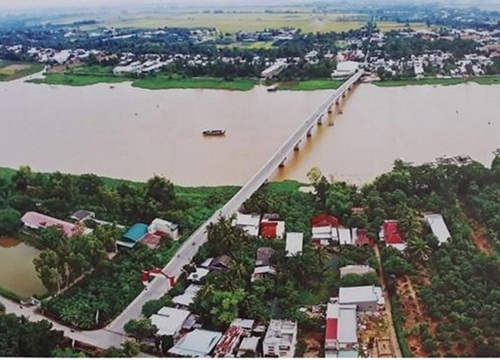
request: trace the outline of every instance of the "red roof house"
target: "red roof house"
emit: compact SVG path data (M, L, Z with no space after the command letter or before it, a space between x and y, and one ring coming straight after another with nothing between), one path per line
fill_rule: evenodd
M272 238L276 238L277 236L277 227L278 223L273 221L274 222L262 222L260 225L260 234L262 238L270 239Z
M404 244L405 242L398 230L397 221L393 220L386 220L383 225L384 239L386 240L384 240L386 244Z
M355 245L361 246L366 245L372 247L374 246L374 241L368 237L368 231L365 229L357 229L357 235Z
M338 339L338 319L336 318L328 318L326 324L326 332L325 341L333 341Z
M337 227L339 224L338 219L330 215L326 214L322 214L314 217L311 221L312 227L321 227L328 226Z
M53 227L58 227L64 232L66 236L70 237L74 235L81 234L88 234L93 231L80 225L77 225L36 212L31 211L25 213L21 219L22 222L25 226L35 230L42 228Z

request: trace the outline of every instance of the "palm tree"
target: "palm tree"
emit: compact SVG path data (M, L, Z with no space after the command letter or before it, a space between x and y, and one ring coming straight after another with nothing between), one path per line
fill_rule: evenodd
M425 241L421 238L414 239L410 239L407 244L407 252L411 259L419 263L422 263L428 261L430 255L432 250Z

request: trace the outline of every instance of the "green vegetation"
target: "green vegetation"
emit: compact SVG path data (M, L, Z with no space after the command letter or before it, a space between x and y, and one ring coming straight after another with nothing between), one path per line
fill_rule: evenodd
M490 76L486 76L467 78L426 78L420 79L412 78L397 80L393 80L379 81L373 82L374 85L382 87L395 87L400 86L423 85L442 85L444 86L461 84L465 83L472 82L483 85L489 85L500 84L500 76L496 75L492 75Z
M53 351L59 348L63 345L64 339L62 331L52 330L53 326L51 322L44 320L37 322L30 322L26 317L18 317L13 314L4 315L0 314L0 357L49 357L53 355Z
M227 80L211 78L187 78L183 79L179 78L171 78L163 76L156 76L154 77L150 77L134 80L131 86L147 89L212 89L247 91L252 89L258 82L257 80L249 79L241 79Z
M0 81L9 81L30 75L39 72L43 69L43 65L38 63L29 63L0 60Z
M76 73L66 73L62 74L48 73L44 79L33 79L28 82L39 84L82 86L92 85L102 83L118 83L131 81L133 87L155 90L160 89L215 89L228 90L247 91L252 89L259 81L251 79L243 79L227 80L211 78L178 78L162 76L153 76L137 79L116 75L109 75L87 74L75 72Z
M328 89L337 89L342 83L342 81L327 79L311 79L313 80L308 80L293 82L283 82L278 85L278 90L287 90L306 91Z
M254 42L237 42L229 44L217 44L216 47L219 48L230 48L249 49L264 49L268 50L272 48L273 46L273 42L271 41L258 41Z

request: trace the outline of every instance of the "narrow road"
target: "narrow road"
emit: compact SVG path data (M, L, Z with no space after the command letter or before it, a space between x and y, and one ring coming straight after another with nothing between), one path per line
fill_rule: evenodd
M392 314L392 310L389 293L388 292L384 277L384 272L378 244L375 244L374 249L375 254L379 263L380 273L380 280L384 295L385 303L385 309L389 323L389 327L391 338L391 342L395 357L402 358L402 355L397 338L397 336L394 325Z

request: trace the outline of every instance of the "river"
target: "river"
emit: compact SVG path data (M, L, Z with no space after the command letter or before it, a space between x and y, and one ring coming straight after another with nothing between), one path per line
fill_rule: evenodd
M37 276L33 263L33 259L37 257L40 252L36 249L14 238L4 237L0 239L0 286L22 297L30 297L34 294L41 295L47 291Z
M285 91L270 93L260 86L248 92L209 90L149 90L134 88L127 83L109 85L103 84L84 87L37 85L19 80L0 84L1 103L0 112L0 166L13 167L28 164L36 171L59 171L73 173L94 173L107 176L135 180L145 180L155 174L165 176L177 184L190 186L242 184L252 176L303 121L327 98L331 91L298 92ZM500 86L483 86L472 83L455 86L423 86L384 88L362 83L348 98L342 115L336 115L333 128L324 124L311 138L301 144L301 149L292 156L276 176L275 180L287 178L304 180L310 167L319 166L325 175L359 184L370 180L390 168L396 158L417 163L433 161L437 156L467 154L489 166L493 157L491 151L500 147ZM205 138L201 133L203 129L221 127L228 131L225 137Z

